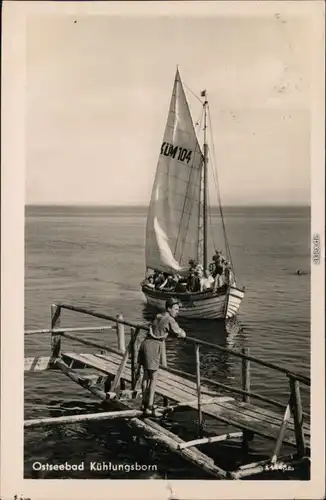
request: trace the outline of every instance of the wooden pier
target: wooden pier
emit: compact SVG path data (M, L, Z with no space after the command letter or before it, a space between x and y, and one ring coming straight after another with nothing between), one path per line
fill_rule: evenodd
M42 418L24 421L25 428L38 426L71 424L83 421L113 419L117 418L125 420L144 435L168 448L194 464L211 476L222 479L239 479L273 470L304 465L310 467L310 415L302 410L300 384L310 386L310 379L286 369L250 356L248 350L236 351L205 342L195 338L186 337L185 341L194 347L195 376L168 366L165 348L162 357L156 391L157 398L163 401L157 408L158 417L144 417L140 409L141 402L139 370L137 363L137 355L140 343L148 330L147 325L139 325L126 321L122 316L112 317L98 312L63 304L56 304L51 307L51 328L47 330L29 330L24 335L51 334L51 354L47 356L25 358L25 373L48 370L59 370L76 383L106 403L112 411L81 415L72 415L53 418ZM241 440L243 451L248 449L255 435L274 442L273 452L268 460L252 463L244 463L232 470L225 470L208 453L204 453L197 448L203 445L213 447L226 440ZM238 388L203 378L201 374L200 347L207 347L240 358L242 386ZM251 362L280 373L288 378L289 388L287 405L250 391L250 370ZM197 431L191 440L185 441L164 427L164 423L174 411L197 411ZM102 327L60 328L60 319L63 309L109 321L110 325ZM113 328L117 331L117 348L77 336L78 331L103 332ZM227 433L213 436L203 425L205 416L227 425ZM76 353L62 347L62 339L72 340L92 348L96 352ZM252 399L265 402L274 407L273 412L252 403ZM281 454L282 443L292 447L293 454L285 456ZM130 328L130 339L126 347L125 329Z

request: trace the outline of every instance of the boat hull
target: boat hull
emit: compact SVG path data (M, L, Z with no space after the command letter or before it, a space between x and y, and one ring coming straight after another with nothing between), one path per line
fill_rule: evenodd
M180 306L179 317L198 319L226 319L231 318L237 314L244 295L244 291L232 286L224 290L214 294L212 291L195 293L186 293L178 294L171 292L165 292L153 290L142 284L142 291L149 306L153 307L161 311L165 310L165 302L171 296L179 298L180 302Z

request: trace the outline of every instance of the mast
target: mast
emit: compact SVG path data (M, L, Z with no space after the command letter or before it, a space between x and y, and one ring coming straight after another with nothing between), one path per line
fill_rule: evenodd
M206 93L204 90L201 95L206 99L203 104L204 110L204 138L203 151L204 155L203 162L203 222L203 265L205 271L208 267L208 171L207 167L208 163L208 155L207 132L207 107L208 103Z

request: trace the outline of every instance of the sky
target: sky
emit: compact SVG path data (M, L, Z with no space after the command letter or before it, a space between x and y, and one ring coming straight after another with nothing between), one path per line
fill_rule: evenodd
M68 15L32 16L28 19L26 30L26 204L65 204L148 205L168 112L177 63L183 82L196 94L207 88L212 121L212 128L222 200L224 205L306 205L310 203L310 134L312 36L309 18L287 17L277 12L261 17L223 17L157 16L147 17ZM194 121L199 118L201 111L200 102L186 89ZM215 185L210 176L210 201L216 203Z

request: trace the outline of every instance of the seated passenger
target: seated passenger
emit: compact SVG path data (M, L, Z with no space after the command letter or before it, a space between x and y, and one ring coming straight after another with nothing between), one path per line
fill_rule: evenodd
M190 274L187 284L187 290L193 293L199 292L201 289L199 274L199 272L198 271L194 271L194 272Z
M179 279L177 283L176 284L175 289L175 293L185 293L187 290L187 282L185 280Z
M154 270L154 272L152 276L153 276L154 282L161 273L159 270Z
M154 280L154 276L152 275L148 277L145 281L145 285L150 288L154 289L155 287Z
M208 267L208 272L209 270L210 276L211 274L213 278L215 277L217 273L216 272L216 266L215 262L211 262Z
M164 282L160 287L160 289L163 289L167 291L172 291L175 289L176 283L174 276L168 275L165 280Z
M164 282L165 282L165 278L162 272L159 272L159 273L154 280L155 289L159 289Z
M197 264L195 268L196 269L194 270L199 272L199 274L203 275L204 270L202 265L201 264Z
M204 273L204 274L201 279L201 290L204 291L208 290L212 288L215 280L214 279L212 275L210 274L208 270L207 269Z

